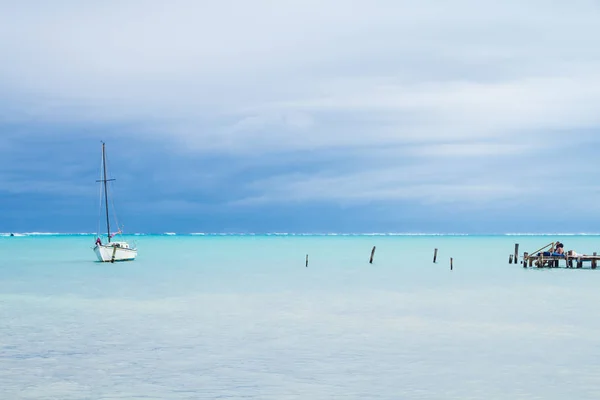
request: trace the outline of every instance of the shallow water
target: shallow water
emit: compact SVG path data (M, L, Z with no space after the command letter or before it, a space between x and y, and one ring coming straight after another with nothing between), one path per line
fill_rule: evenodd
M194 399L205 398L312 399L352 398L397 399L595 399L600 397L600 374L595 368L600 357L600 327L595 306L600 298L600 270L526 269L507 261L517 241L521 251L533 251L557 238L581 254L600 250L600 236L136 236L140 257L132 263L101 264L94 261L91 236L0 237L0 399ZM374 265L367 263L373 245L377 246ZM439 248L438 264L432 264L433 248ZM454 257L454 271L450 271L449 258ZM309 254L309 268L305 268L305 255Z

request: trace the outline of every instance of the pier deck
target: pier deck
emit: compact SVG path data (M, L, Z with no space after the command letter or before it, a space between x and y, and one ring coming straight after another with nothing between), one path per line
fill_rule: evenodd
M557 268L561 267L570 268L583 268L584 265L588 266L592 269L596 269L600 258L595 252L593 255L575 255L571 256L566 254L561 256L555 255L545 255L541 254L529 255L524 252L522 264L524 268L530 267L545 268Z

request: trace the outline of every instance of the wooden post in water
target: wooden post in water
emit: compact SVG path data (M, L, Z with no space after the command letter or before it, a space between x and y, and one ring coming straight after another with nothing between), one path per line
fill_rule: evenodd
M450 258L450 269L452 272L453 268L453 258Z
M525 252L523 258L523 267L526 268L527 268L528 258L528 254L529 253Z
M597 261L595 257L597 256L597 252L595 252L593 253L594 259L592 259L591 266L592 269L596 269L597 267Z
M581 268L583 267L583 263L582 258L583 257L579 256L577 258L577 264L576 268Z
M376 246L373 246L370 257L369 263L372 264L373 262L375 252L376 248Z
M306 256L305 267L308 267L309 259L309 257L307 253Z
M517 242L515 245L514 258L513 260L515 265L516 264L518 263L518 253L519 245Z
M509 262L507 263L512 264L513 260L513 256L511 253L509 256Z
M433 263L436 263L437 256L438 250L436 247L434 250Z

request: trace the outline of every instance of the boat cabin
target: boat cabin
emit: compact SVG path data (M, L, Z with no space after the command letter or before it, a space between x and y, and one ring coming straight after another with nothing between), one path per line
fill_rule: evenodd
M129 249L130 247L128 243L126 242L112 242L107 245L116 247Z

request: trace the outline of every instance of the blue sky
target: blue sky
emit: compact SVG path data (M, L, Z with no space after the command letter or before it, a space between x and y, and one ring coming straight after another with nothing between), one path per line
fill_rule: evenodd
M86 2L59 0L49 3L26 1L0 5L0 156L0 231L94 231L97 225L100 140L107 142L118 218L127 232L254 232L277 231L300 232L533 232L599 232L598 159L600 112L600 54L596 51L600 28L600 5L595 1L550 2L419 1L175 1L120 1Z

